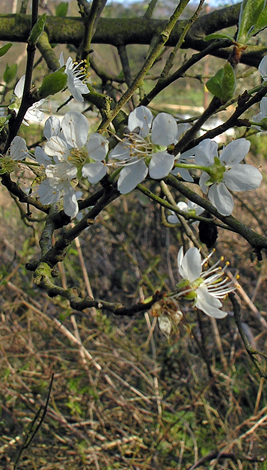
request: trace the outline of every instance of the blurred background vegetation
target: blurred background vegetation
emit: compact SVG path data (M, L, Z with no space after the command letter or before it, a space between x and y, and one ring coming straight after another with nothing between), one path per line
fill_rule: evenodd
M44 222L36 224L34 211L31 224L23 216L22 206L1 187L0 198L1 223L0 231L0 464L3 469L12 470L21 449L26 446L16 467L22 470L65 470L82 469L111 470L198 469L266 470L267 405L266 372L267 317L266 296L267 262L256 260L247 243L235 234L220 229L214 259L219 259L221 255L230 261L231 273L239 273L241 288L237 293L241 301L242 328L252 349L258 352L249 355L241 339L233 316L231 303L226 300L225 309L230 313L225 319L217 321L195 311L185 303L180 305L185 316L177 332L168 340L159 332L156 320L149 312L132 318L116 317L91 309L85 312L73 312L61 298L51 299L34 285L24 263L37 256L38 237ZM159 289L172 290L178 280L176 257L180 246L187 243L181 227L165 227L165 214L145 196L136 191L115 201L98 218L95 224L74 242L66 259L59 267L59 282L113 302L118 301L127 306ZM190 75L168 88L152 102L152 108L167 111L183 119L200 113L209 97L204 83L218 68L219 59L208 59L190 70ZM235 215L261 233L267 233L266 193L266 176L259 190L235 200ZM266 134L251 136L251 151L248 160L263 167L263 175L267 175L266 154ZM112 1L103 12L110 17L142 15L147 1L121 5ZM117 75L120 71L119 61L113 46L96 45L95 50L103 64ZM17 76L10 85L10 96L18 78L24 73L25 45L15 44L12 52L18 59ZM128 46L132 70L137 71L147 50L145 46ZM241 86L250 88L260 82L259 73L240 66ZM32 145L42 138L42 126L23 126L20 133ZM163 55L151 71L151 83L147 80L144 91L149 90L162 67ZM167 18L175 3L162 1L156 15ZM48 71L41 61L35 68L35 80L37 85ZM43 10L54 13L57 2L42 2ZM11 13L10 2L1 0L1 13ZM68 15L77 16L76 2L70 1ZM191 52L181 51L176 60L180 64ZM93 110L89 114L92 127L96 126L97 116ZM99 89L103 86L92 71L92 80ZM48 113L60 103L47 102ZM66 56L72 52L57 45L58 57L62 49ZM40 427L32 442L27 446L40 421ZM1 60L0 76L7 65ZM198 236L198 226L192 226L193 233ZM53 382L50 396L49 389L53 373ZM266 37L263 33L259 38L263 43ZM14 0L13 10L18 8Z

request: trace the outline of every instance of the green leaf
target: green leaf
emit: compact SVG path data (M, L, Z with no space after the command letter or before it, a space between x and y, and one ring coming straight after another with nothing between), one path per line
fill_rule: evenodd
M259 16L259 17L255 26L251 32L252 34L249 36L251 37L258 33L260 31L267 27L267 7L265 7Z
M0 57L1 57L6 54L11 47L12 45L12 43L9 43L4 46L0 48Z
M224 73L224 69L219 69L221 70L217 71L215 75L207 81L206 85L209 91L215 96L219 98L222 98L222 81Z
M49 95L53 95L65 88L67 84L67 74L65 73L61 70L57 70L57 71L45 77L41 86L38 91L38 94L40 98L45 98L49 96Z
M46 13L43 14L43 15L39 17L37 21L33 27L29 37L28 39L28 43L34 45L36 44L38 40L44 29L45 24L46 20Z
M214 34L207 35L204 40L206 41L220 39L228 39L232 41L233 41L233 38L230 36L226 34L220 33L212 33Z
M55 12L57 17L66 17L68 10L68 3L64 2L62 2L58 5L57 6Z
M264 13L266 6L265 0L243 0L241 7L239 18L239 25L237 37L236 41L240 44L244 45L248 42L249 38L254 35L266 26L257 27L257 24L260 19L261 25L265 23L264 22L266 17Z
M209 91L215 96L219 98L224 102L228 101L233 95L235 91L236 85L236 80L235 76L234 71L231 65L227 62L224 67L217 72L206 84Z
M227 101L232 98L235 92L236 88L236 79L234 71L231 65L227 62L224 67L224 75L222 81L222 88L224 96L224 100Z
M10 66L7 64L6 63L6 68L3 75L3 79L6 84L8 84L12 82L15 78L17 73L17 64L15 63Z

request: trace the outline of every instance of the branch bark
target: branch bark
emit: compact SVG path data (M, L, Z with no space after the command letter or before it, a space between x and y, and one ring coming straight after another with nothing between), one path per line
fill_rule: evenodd
M113 19L105 18L100 18L97 29L92 39L92 43L110 44L117 47L129 44L144 44L149 45L153 37L158 33L163 30L166 24L166 20L145 18L117 18ZM240 4L216 10L197 19L193 26L186 36L182 47L185 49L193 49L201 51L207 47L208 43L204 41L205 36L231 26L237 25L239 14ZM84 32L84 26L81 17L70 17L64 18L48 16L45 29L50 43L68 44L72 44L77 47L82 43ZM30 31L31 17L27 15L20 15L9 14L7 15L0 15L0 40L18 42L26 42ZM241 62L245 64L257 67L262 57L267 51L267 46L250 46L242 56ZM177 22L166 44L168 46L175 46L187 22L182 20ZM217 50L212 53L219 57L226 59L230 53L228 49Z

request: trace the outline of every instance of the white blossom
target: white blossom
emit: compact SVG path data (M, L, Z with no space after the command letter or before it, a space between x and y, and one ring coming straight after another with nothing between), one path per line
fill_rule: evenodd
M46 154L54 158L59 162L67 162L69 165L73 165L77 170L77 176L79 180L82 176L88 179L91 184L95 184L101 180L105 175L107 171L107 167L103 162L105 159L108 149L108 141L104 137L97 133L93 133L88 137L89 125L87 119L81 113L73 111L66 113L61 123L61 132L59 132L60 127L55 119L51 120L49 118L45 128L46 136L51 138L46 142L44 149Z
M224 318L228 313L221 310L222 304L220 299L224 299L229 293L235 290L234 284L229 280L225 274L225 270L229 263L222 268L219 264L223 259L219 260L214 266L204 271L203 267L213 253L213 252L206 258L202 260L200 252L196 247L191 248L184 254L182 246L178 253L177 261L179 273L183 279L178 285L178 293L172 296L176 300L182 297L186 299L194 301L194 305L209 316L216 318Z
M64 59L63 52L61 52L59 61L61 67L65 66L65 72L67 75L67 85L70 92L74 99L81 103L84 101L83 94L88 94L89 92L88 86L84 82L85 77L85 73L80 69L80 64L73 62L72 58L68 57L65 65Z
M152 179L161 179L167 176L173 168L175 157L167 152L166 148L171 144L175 143L178 133L177 123L171 114L164 113L159 113L154 120L150 110L144 106L140 106L130 113L128 120L128 128L124 135L124 139L114 148L110 154L110 158L115 159L119 161L118 165L123 167L119 174L118 183L118 190L123 194L129 193L132 190L149 175Z
M64 212L71 217L75 217L78 212L78 206L77 199L74 187L82 176L87 178L92 184L96 183L106 175L106 167L102 161L104 160L108 150L108 142L102 135L95 133L91 134L88 139L89 125L86 118L79 112L69 112L64 117L61 124L57 118L51 117L45 122L44 135L48 140L44 146L44 150L40 147L36 147L35 154L36 161L43 167L46 178L39 186L39 195L41 203L46 205L57 203L62 197L64 204Z
M218 144L208 139L203 140L199 145L192 150L195 156L195 160L198 165L209 167L209 173L204 171L201 175L199 184L203 192L208 195L211 202L223 216L227 216L231 214L233 210L234 204L233 198L228 189L235 191L245 191L258 188L262 180L262 176L259 170L252 165L240 163L248 153L250 146L250 142L243 138L231 142L224 148L218 158Z
M193 202L189 200L188 201L188 202L181 201L177 203L177 207L182 211L193 215L200 215L204 210L202 207ZM177 224L179 221L177 215L172 210L170 215L167 217L167 221L172 224Z
M28 109L26 113L22 122L26 125L30 124L26 121L40 122L44 119L45 115L39 108L41 107L45 100L46 99L42 99L37 102L36 102L30 107ZM25 75L21 77L21 78L18 82L15 87L14 92L15 97L14 97L12 102L10 108L16 112L16 115L18 112L21 104L21 100L23 93L25 81Z

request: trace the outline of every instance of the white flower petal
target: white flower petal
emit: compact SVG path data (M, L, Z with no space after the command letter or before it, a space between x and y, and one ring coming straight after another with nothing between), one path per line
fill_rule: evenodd
M108 150L108 140L98 133L95 133L91 134L86 145L88 151L89 157L95 160L101 161L104 160L107 154Z
M204 210L204 208L203 208L197 204L189 200L187 204L188 209L187 209L188 211L193 210L195 210L196 214L196 215L200 215Z
M45 100L43 99L35 103L29 108L25 114L23 122L25 125L29 125L26 120L30 120L34 122L41 122L44 118L45 116L43 112L39 109L38 108L43 104ZM13 106L14 111L17 113L20 106L20 101L22 97L25 83L25 75L21 77L21 78L16 85L14 90L14 94L19 98L19 100L15 100L16 103L16 107Z
M53 116L51 116L46 120L45 124L43 134L48 141L52 136L54 136L59 135L60 131L60 121L57 117Z
M137 127L140 127L140 131L139 135L146 138L149 133L151 126L152 121L153 119L153 115L149 109L144 106L139 106L141 107L137 107L134 111L130 113L128 120L128 127L131 132Z
M199 206L195 203L189 200L187 203L183 201L178 202L177 205L178 209L184 212L195 211L196 216L197 215L200 215L204 210L203 208ZM173 212L171 210L171 214L167 217L167 221L172 224L175 224L179 222L177 215Z
M79 68L79 64L74 63L71 57L68 57L65 66L65 72L67 75L67 85L70 92L74 99L82 103L84 100L82 94L88 94L89 90L86 84L80 78L82 74ZM62 68L64 65L64 60L63 53L61 53L59 61Z
M65 63L64 58L63 52L61 52L59 60L60 66L63 67Z
M214 307L220 308L222 305L221 301L215 296L210 293L207 286L203 283L198 287L197 292L198 297L205 300L208 304Z
M46 168L46 176L51 179L50 180L50 186L57 185L61 182L64 184L65 181L69 181L75 178L77 174L77 170L75 166L70 165L66 162L61 162L55 165L48 165Z
M52 136L50 140L47 141L44 147L46 153L50 156L55 156L61 161L67 160L68 157L70 152L69 148L65 140L58 136Z
M222 151L220 155L220 159L221 163L227 166L231 166L239 163L244 159L248 152L250 147L250 142L244 138L240 138L229 143Z
M25 120L28 121L36 122L40 122L45 118L45 114L39 109L38 108L42 105L45 100L43 99L33 104L27 111L24 117Z
M178 161L179 163L180 161L182 162L193 159L195 154L196 148L197 150L200 144L198 146L194 147L193 148L182 153L179 158ZM209 141L211 139L206 139L206 141Z
M181 275L186 282L178 283L178 292L173 295L174 300L178 300L181 296L190 299L189 293L191 293L191 297L194 301L194 305L208 315L215 318L222 318L226 316L227 312L221 311L222 304L220 300L224 298L229 293L235 290L234 282L231 286L225 273L226 263L223 269L218 264L218 262L212 267L202 271L203 266L210 257L212 253L206 258L201 260L200 252L195 247L189 249L184 256L183 253L183 248L180 249L177 257L178 269Z
M224 182L229 189L235 191L245 191L255 189L259 187L261 183L262 179L262 175L258 169L251 165L245 164L239 164L234 166L229 170L224 173Z
M179 168L177 167L173 169L175 170L170 171L172 172L170 173L176 176L178 175L176 174L180 174L180 175L184 181L191 182L195 181L194 180L192 176L190 175L189 171L183 168Z
M75 191L74 190L69 181L58 181L57 184L55 180L47 179L41 183L39 189L39 193L40 201L44 204L50 204L58 202L60 198L61 194L63 194L64 202L64 212L71 217L75 217L78 212L78 205Z
M260 105L260 110L266 117L267 113L267 97L263 97L261 100Z
M209 188L209 192L208 196L212 204L215 206L219 213L225 216L231 215L232 211L233 211L234 203L232 196L223 183L215 183Z
M167 146L175 142L178 134L178 127L175 118L171 115L167 113L159 113L154 120L152 126L151 135L151 139L154 144L162 146Z
M178 202L177 206L180 210L184 212L195 211L196 216L197 215L200 215L204 210L203 208L199 206L195 203L189 200L187 203L183 201ZM177 215L173 212L170 213L172 214L167 217L167 221L172 224L175 224L179 222ZM193 224L198 222L194 220Z
M12 160L23 160L28 154L26 143L24 139L18 136L16 136L12 141L9 149L10 153L10 156Z
M191 152L194 151L195 159L196 163L200 165L207 166L211 166L214 162L214 157L217 157L218 153L217 148L218 150L218 144L210 139L204 139L203 141L198 144L195 148L191 149Z
M262 119L266 118L266 114L265 114L262 112L261 112L256 115L252 117L252 121L256 122L260 122ZM261 130L261 127L259 126L254 126L259 130Z
M126 166L121 170L118 181L118 189L121 194L126 194L133 190L136 186L144 180L148 172L148 168L143 160L138 160L132 165Z
M46 205L58 202L58 201L60 197L60 192L51 187L49 179L45 179L40 185L38 190L40 201L42 204Z
M180 269L182 269L182 263L184 255L183 248L182 246L178 252L177 259L178 270L181 275L182 277L183 275L181 273Z
M153 154L151 160L149 164L149 174L151 178L156 179L161 179L167 176L173 168L175 156L171 155L166 152L158 152Z
M88 94L89 90L86 84L82 82L79 78L75 77L73 71L66 69L67 77L67 85L70 92L74 99L82 103L84 102L84 98L83 98L82 94Z
M210 180L210 175L208 173L204 172L201 175L199 182L199 185L202 190L205 193L203 194L207 194L208 190L208 188L206 184L205 183Z
M88 180L91 184L95 184L99 182L105 175L107 171L106 167L103 163L99 162L95 162L97 163L93 163L85 164L82 169L82 175L83 177L88 179Z
M179 221L176 215L173 212L173 214L168 216L167 219L168 223L173 224L177 224Z
M199 250L195 247L191 247L182 258L183 251L179 250L178 257L177 262L178 260L178 269L180 274L184 279L188 279L191 282L199 278L202 271L201 256Z
M181 135L192 127L193 126L189 123L182 123L178 124L178 130L177 137L175 138L179 139Z
M77 201L74 189L70 186L69 188L65 190L64 195L64 211L68 216L72 218L76 216L79 210Z
M119 159L117 160L123 161L127 161L130 157L130 144L126 142L120 142L120 143L116 145L114 149L110 152L109 157L110 158Z
M72 70L74 67L73 61L71 57L68 57L67 61L66 59L65 69L66 73L68 70Z
M14 94L19 98L22 98L24 88L25 80L25 75L23 75L20 79L16 85L14 90Z
M198 308L208 315L208 316L219 319L224 318L227 314L227 312L224 312L219 309L222 305L220 301L209 293L207 288L203 283L197 290L197 300L195 305Z
M263 80L267 80L267 56L264 56L259 65L258 69L263 79Z
M52 163L51 159L44 151L41 147L37 146L35 149L35 158L37 162L38 162L40 166L42 165L45 167L50 164Z
M88 122L85 116L79 112L73 111L69 111L71 112L66 113L62 121L61 125L64 136L67 142L71 147L80 148L84 146L87 141L89 126Z
M181 201L179 203L178 201L177 207L182 211L188 212L186 211L188 211L188 207L187 203L183 202L185 201Z

